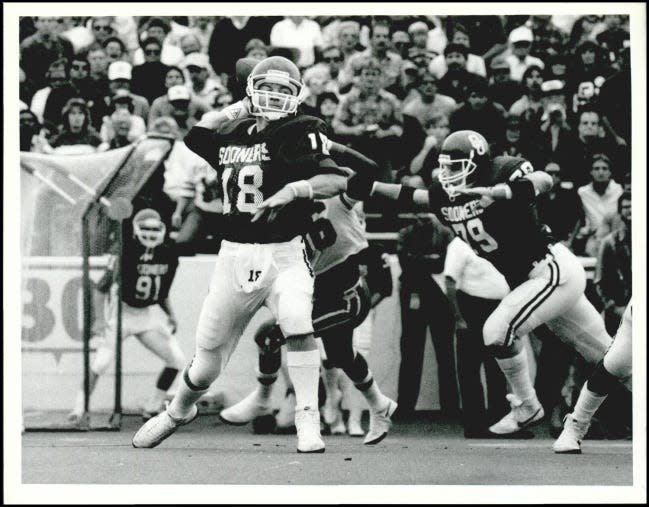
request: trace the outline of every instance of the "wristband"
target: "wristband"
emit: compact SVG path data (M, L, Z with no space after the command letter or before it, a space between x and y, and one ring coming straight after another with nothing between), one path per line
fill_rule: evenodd
M230 120L234 120L241 117L245 116L246 108L242 100L226 107L222 111L227 117Z
M347 180L347 188L346 193L350 198L361 201L367 200L371 195L372 189L373 189L374 179L369 177L361 171L362 172L358 172Z
M397 198L397 204L401 207L411 207L413 204L415 187L403 186L403 184Z
M314 195L313 189L310 182L306 180L295 181L286 185L293 191L295 198L304 198L313 199Z
M511 200L518 200L528 202L532 202L536 196L536 193L534 185L532 181L526 178L519 178L509 183L508 185L511 191Z

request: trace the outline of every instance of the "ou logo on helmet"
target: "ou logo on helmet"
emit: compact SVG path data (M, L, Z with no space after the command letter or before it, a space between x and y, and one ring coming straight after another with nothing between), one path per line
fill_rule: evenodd
M479 155L483 155L487 152L487 148L486 141L482 137L475 134L469 134L468 139L472 146L476 151Z

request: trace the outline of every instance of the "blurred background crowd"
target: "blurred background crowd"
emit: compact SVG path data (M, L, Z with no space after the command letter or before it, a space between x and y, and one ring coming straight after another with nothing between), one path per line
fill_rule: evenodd
M379 163L382 180L424 188L433 177L441 144L451 131L466 129L480 131L490 143L492 155L522 156L553 176L556 186L538 202L540 218L576 254L597 259L595 282L589 286L589 296L605 314L612 332L630 295L630 202L631 92L629 18L616 15L498 16L489 16L149 17L23 17L20 21L20 151L58 154L89 153L126 147L148 132L167 134L178 139L166 164L165 191L176 204L172 221L180 240L197 242L199 251L214 253L218 248L211 220L218 220L220 205L214 171L185 147L181 139L205 112L221 109L245 96L245 83L236 82L235 63L241 57L286 56L301 68L308 91L302 107L305 113L320 117L329 125L332 138L357 149ZM404 326L404 334L424 332L433 307L436 320L429 325L435 343L449 343L441 334L453 332L452 325L440 325L439 298L416 285L422 274L429 280L436 263L423 262L446 244L436 239L438 228L427 215L405 220L386 209L369 209L368 231L400 230L397 248L403 271L401 289L404 322L421 322L421 326ZM436 346L439 362L451 365L440 370L443 410L457 411L453 349ZM571 368L567 352L548 339L546 368ZM409 386L398 399L405 414L416 403ZM559 403L557 396L547 395L547 414ZM418 369L406 368L403 386L419 383L407 376ZM381 219L372 223L372 211ZM416 352L412 361L421 363Z

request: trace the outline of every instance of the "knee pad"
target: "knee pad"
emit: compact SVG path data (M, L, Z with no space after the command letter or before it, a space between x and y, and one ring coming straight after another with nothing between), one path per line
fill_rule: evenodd
M587 382L587 388L591 391L601 396L606 395L619 383L621 379L610 372L606 368L603 361L600 361L596 366L591 376Z
M197 347L194 357L188 368L185 369L184 376L187 385L193 390L205 390L211 385L225 367L230 356L231 352L230 347L219 347L209 350L199 347Z
M255 336L255 341L259 348L259 372L264 375L269 374L274 374L278 372L281 366L281 346L286 342L280 330L279 326L275 325L271 329L269 333L260 333Z
M509 344L507 335L508 323L494 311L489 317L484 324L482 331L483 339L485 346L500 348ZM514 341L512 336L510 341Z
M623 383L630 379L632 375L632 366L630 362L628 364L618 360L612 359L609 354L604 356L601 362L606 371Z

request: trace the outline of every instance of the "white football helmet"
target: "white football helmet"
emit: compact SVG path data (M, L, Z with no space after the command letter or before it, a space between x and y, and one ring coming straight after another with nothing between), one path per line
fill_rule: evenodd
M252 105L251 115L261 116L270 121L276 120L297 112L297 108L304 98L306 88L301 78L300 71L294 63L284 57L272 56L261 61L255 66L248 77L246 92L250 98ZM290 94L276 91L264 90L259 89L262 84L273 84L282 85L290 90Z
M153 249L160 245L164 242L166 234L166 227L159 214L156 210L150 208L146 208L139 211L133 218L133 232L135 236L146 249Z

